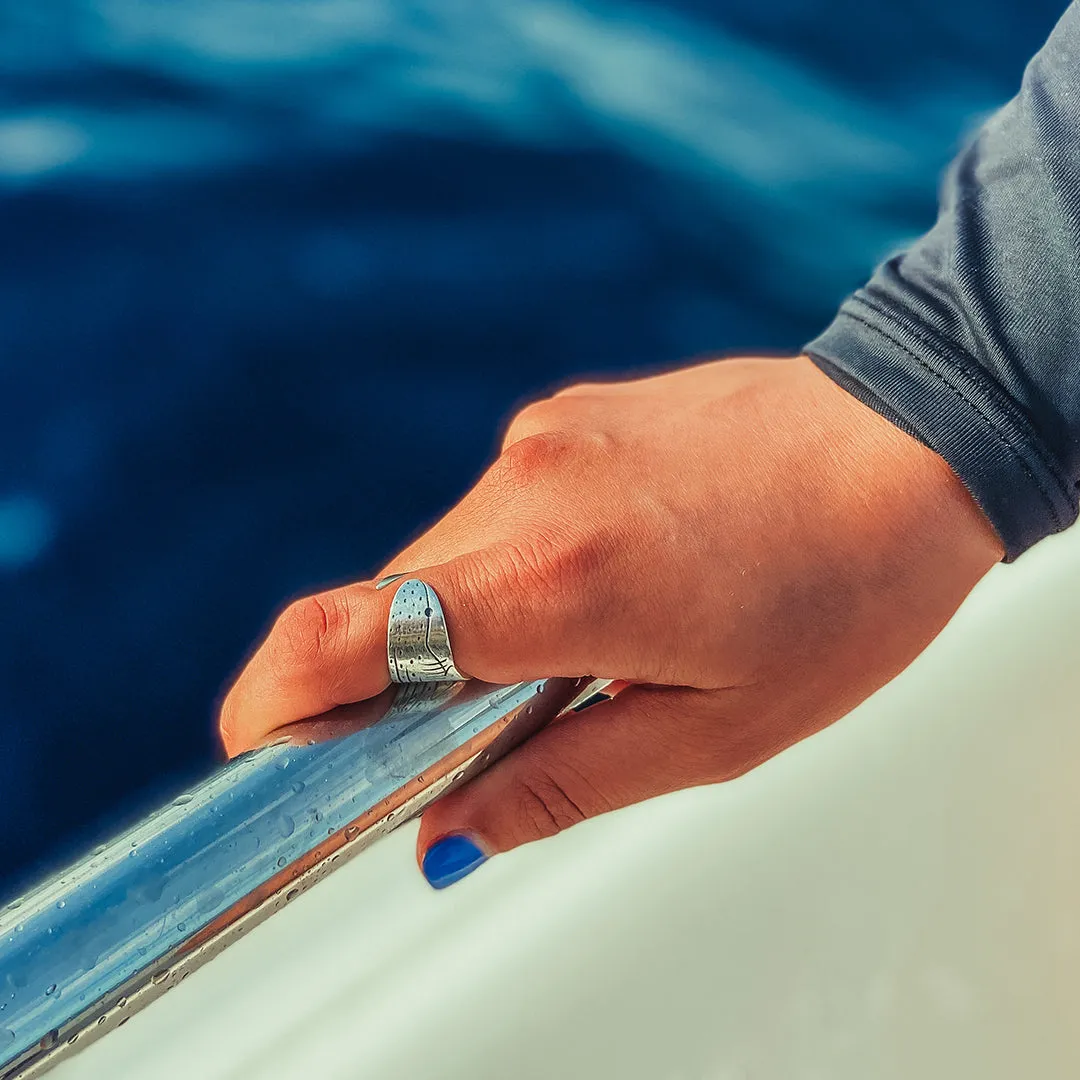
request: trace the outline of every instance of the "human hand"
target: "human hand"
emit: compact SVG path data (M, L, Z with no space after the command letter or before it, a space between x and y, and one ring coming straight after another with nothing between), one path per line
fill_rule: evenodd
M499 683L551 676L598 676L631 683L618 697L548 727L490 769L424 812L417 852L433 884L449 883L488 856L561 830L577 821L669 791L734 778L845 714L907 666L941 629L979 578L1002 557L1003 547L982 513L942 459L839 388L806 358L716 361L633 382L578 385L524 409L511 423L499 458L460 503L386 567L430 582L443 602L457 666L469 676ZM236 755L283 725L374 694L389 685L384 638L392 592L362 581L300 600L286 609L225 698L219 727L227 752Z

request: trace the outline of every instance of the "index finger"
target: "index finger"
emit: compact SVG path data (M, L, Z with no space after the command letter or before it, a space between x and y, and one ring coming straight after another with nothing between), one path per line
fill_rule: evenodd
M378 694L390 684L384 638L393 590L377 591L372 582L360 582L307 597L290 604L277 619L228 692L220 709L219 732L229 757L251 747L281 726Z

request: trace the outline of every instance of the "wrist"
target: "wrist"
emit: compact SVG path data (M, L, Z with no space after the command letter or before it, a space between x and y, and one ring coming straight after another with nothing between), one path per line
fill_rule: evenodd
M836 448L849 447L851 469L844 475L850 495L871 510L869 528L880 527L902 538L911 549L947 547L957 568L968 567L976 580L1005 556L1005 546L974 497L944 458L881 412L856 397L805 356L796 358L818 390L821 407L827 412Z

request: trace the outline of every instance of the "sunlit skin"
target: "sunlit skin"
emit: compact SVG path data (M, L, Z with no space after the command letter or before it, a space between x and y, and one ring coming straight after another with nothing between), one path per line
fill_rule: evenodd
M976 582L1003 556L1003 547L978 507L942 459L839 388L805 357L730 359L638 381L574 386L524 409L510 423L500 456L457 506L389 563L383 572L408 571L433 585L443 602L458 667L473 677L500 683L554 675L611 677L632 684L614 699L551 726L465 787L426 810L419 834L419 855L446 833L468 833L488 853L502 852L601 813L673 790L732 779L841 717L907 666L938 633ZM368 580L299 600L282 613L225 698L219 728L230 756L257 744L279 726L376 694L388 686L385 633L393 587L378 592Z

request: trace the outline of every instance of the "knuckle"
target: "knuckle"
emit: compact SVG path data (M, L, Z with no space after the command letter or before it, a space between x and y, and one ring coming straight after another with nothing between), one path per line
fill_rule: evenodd
M485 571L489 583L501 591L528 593L538 590L549 591L555 583L558 576L558 567L564 558L562 551L564 544L560 537L536 528L530 536L495 544L486 552Z
M457 561L446 569L453 575L459 617L473 628L477 637L484 640L485 651L498 655L500 641L505 646L510 644L502 640L508 627L532 625L522 620L528 608L536 609L539 601L551 591L544 568L519 557L517 543L498 543Z
M539 838L556 834L586 819L588 815L585 810L556 778L546 773L537 773L521 779L517 801L517 816L520 829L531 837Z
M504 442L504 448L529 437L558 429L565 421L570 411L569 404L557 395L529 403L516 413L508 426Z
M552 835L582 821L613 810L619 804L597 786L590 777L588 769L579 768L572 758L562 757L545 760L526 750L531 760L519 776L516 808L519 828L535 836Z
M575 659L582 624L588 613L588 588L571 588L559 556L548 555L534 537L533 542L502 542L446 565L449 590L454 599L451 616L470 631L461 637L455 651L465 670L475 677L494 682L508 682L523 678L523 672L562 674L584 662L580 657Z
M566 433L548 430L528 434L507 445L496 463L496 475L501 482L515 489L530 486L539 481L547 479L553 471L559 468L573 452L576 441L573 436Z
M289 605L277 620L270 640L274 643L271 652L271 663L280 676L287 677L301 671L321 668L330 661L348 632L349 616L348 605L337 590L299 599Z
M513 546L513 552L520 574L540 583L562 606L576 599L586 599L596 593L601 586L600 577L608 561L609 540L596 530L579 528L572 531L564 529L554 534L536 530Z
M505 612L518 623L542 617L549 631L565 622L573 623L582 603L599 589L601 572L607 560L605 538L591 531L574 531L558 526L533 526L526 534L511 540L498 542L475 554L458 568L468 594L505 605L520 605L520 610Z

